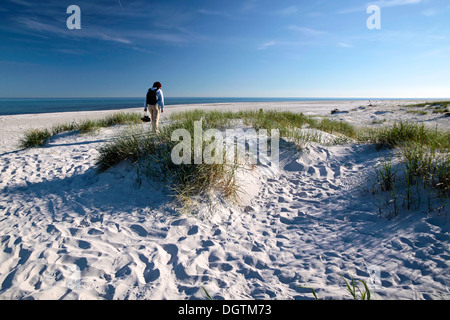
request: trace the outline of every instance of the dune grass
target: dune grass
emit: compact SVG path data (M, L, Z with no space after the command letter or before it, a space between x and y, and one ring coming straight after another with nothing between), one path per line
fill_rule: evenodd
M449 158L450 152L450 131L446 130L431 129L422 124L407 122L399 122L390 127L384 127L376 129L370 129L360 132L359 141L374 143L384 146L397 149L405 172L403 176L407 189L420 181L423 185L436 191L439 197L448 197L450 188L450 180L449 182L450 170ZM392 170L386 166L380 170L386 178L393 175ZM384 181L380 186L387 185Z
M417 207L418 184L429 191L428 198L435 197L442 199L443 206L438 210L444 209L450 190L450 165L449 161L450 139L450 131L426 128L424 124L401 122L376 128L357 128L345 122L285 111L248 110L235 112L192 110L184 112L175 113L170 116L171 123L161 128L160 134L156 135L136 128L124 133L113 141L101 147L98 162L100 170L105 170L123 161L128 160L135 164L140 177L149 176L165 182L168 187L172 189L179 199L185 199L187 203L194 195L204 194L210 189L220 190L228 196L235 195L237 190L234 175L236 167L222 164L174 165L171 159L171 151L177 143L170 140L172 133L178 129L187 129L193 138L194 122L201 120L204 131L210 128L223 129L243 125L259 129L266 129L270 135L270 129L278 129L281 137L292 141L300 148L311 142L323 143L323 131L337 136L331 144L354 142L376 144L380 146L397 149L404 167L401 172L385 161L376 170L377 183L381 191L390 193L390 202L397 206L398 184L400 180L406 189L404 198L408 208ZM56 125L50 129L27 131L21 141L21 147L26 148L43 146L55 135L63 132L76 131L83 133L93 132L99 128L123 124L132 124L141 123L141 115L136 113L117 113L99 120L86 120L81 122ZM301 130L306 128L315 130Z
M409 122L398 122L400 123L395 123L391 126L385 126L378 128L360 128L356 134L358 142L372 143L394 148L406 143L418 143L422 145L443 150L450 148L450 131L426 128L424 124Z
M424 115L428 114L428 112L423 110L411 110L407 111L407 113L412 114Z
M450 112L450 101L435 101L431 103L425 102L427 103L420 103L407 105L406 107L415 108L424 108L427 110L432 110L432 113L438 113L442 114ZM427 114L427 111L423 110L415 110L411 111L407 111L409 113Z
M116 165L123 161L128 161L134 164L138 172L139 179L143 177L150 177L161 182L172 191L177 200L184 205L190 203L194 197L207 194L212 190L219 191L228 199L237 200L238 187L235 178L235 174L238 167L238 163L230 164L225 160L220 163L209 164L205 163L197 164L184 164L174 165L171 156L171 152L178 143L171 140L172 135L175 130L182 129L188 130L193 140L194 134L194 123L201 120L203 130L232 128L239 123L258 129L266 129L269 134L271 129L278 129L282 137L296 137L298 142L306 140L317 140L321 138L311 134L296 134L296 130L309 123L319 125L324 121L313 120L304 115L290 112L268 112L252 111L230 112L194 110L185 112L175 113L170 116L171 124L161 127L159 135L136 128L124 133L113 141L102 146L99 150L100 155L97 162L101 171ZM324 126L329 130L341 130L342 126L333 127L331 121ZM191 156L194 155L194 144L191 140ZM208 147L204 143L203 148Z
M361 140L379 144L391 148L395 148L398 161L395 165L391 159L381 161L379 167L375 169L376 175L376 188L371 192L378 198L380 216L383 210L388 218L399 215L401 205L408 210L419 210L425 203L429 212L445 213L450 192L450 132L445 130L430 129L421 124L402 122L389 127L373 130Z
M236 164L230 164L225 162L209 164L203 162L199 164L192 163L188 164L175 164L172 160L172 151L179 142L172 141L172 135L176 129L187 129L193 139L194 135L194 120L187 118L162 127L158 134L139 128L132 128L111 142L104 145L98 150L100 154L97 162L101 171L107 170L123 161L129 161L136 167L139 181L144 177L153 179L163 184L183 207L188 208L195 196L203 196L214 190L222 194L228 200L236 201L238 188L235 179ZM194 144L191 140L191 155L194 154ZM210 128L203 123L203 131Z
M442 114L449 113L450 111L450 107L446 106L445 108L441 107L435 107L433 111L433 113L438 114Z
M104 170L125 160L129 160L136 165L140 176L148 176L166 182L178 197L189 201L192 196L203 194L212 189L221 190L229 196L236 193L236 185L234 179L235 167L214 164L184 165L174 165L171 159L171 152L176 143L170 140L172 133L178 129L187 129L194 136L194 122L201 120L204 131L210 128L223 129L244 125L258 129L266 129L269 134L271 129L279 129L280 137L289 139L301 147L308 142L322 142L322 131L338 136L332 143L346 143L350 142L371 143L400 150L401 160L405 168L405 174L399 175L397 169L386 160L376 171L377 183L382 192L388 192L391 196L389 201L396 204L395 214L398 213L396 192L400 180L406 185L408 208L415 201L410 190L419 182L441 198L447 198L450 187L449 176L449 160L450 132L430 129L421 124L406 122L400 122L393 125L376 128L357 128L345 122L332 120L325 118L310 117L303 114L284 111L267 111L253 110L234 112L193 110L184 112L175 113L170 116L171 124L163 127L158 135L140 131L126 132L111 143L107 144L101 148L98 162L100 170ZM314 129L318 131L301 130L302 128Z
M415 104L407 105L404 107L415 108L424 108L427 110L432 110L432 113L439 114L449 113L450 111L450 101L435 101L431 103L428 103L430 102ZM421 114L423 115L428 113L424 110L412 110L406 112L410 113L414 113Z
M414 104L407 105L404 107L418 107L416 108L422 107L426 107L428 106L432 108L437 107L447 107L450 105L450 101L446 100L442 101L437 101L429 102Z
M443 200L450 196L450 154L448 149L443 152L439 149L438 149L414 142L412 143L404 144L400 149L400 155L405 167L404 174L406 182L406 186L408 203L408 209L411 205L410 197L411 191L411 187L415 185L420 184L426 189L434 192L436 197ZM439 210L446 208L439 208ZM445 206L445 201L443 203Z
M21 139L19 145L20 143L20 147L25 149L29 148L38 147L46 144L49 139L51 138L52 134L48 129L32 129L27 131Z
M356 138L356 129L349 123L322 118L307 116L302 113L296 113L288 111L273 111L249 110L234 112L208 111L201 110L194 110L177 113L171 115L171 120L189 119L193 121L197 121L201 120L210 127L219 128L226 128L233 124L240 121L245 125L255 128L256 130L265 129L269 132L273 129L278 129L281 137L290 139L296 143L300 147L303 143L312 142L322 142L321 135L303 132L299 129L305 128L314 129L324 132L337 135L336 143L343 142L347 142L351 139Z
M381 161L381 165L375 169L376 175L375 181L372 192L377 201L379 216L384 216L389 219L399 216L402 209L415 211L419 210L430 213L434 212L440 215L447 214L448 199L450 195L450 163L448 154L436 154L430 153L428 149L424 153L417 151L416 146L405 146L399 150L400 162L396 163L391 160L385 160Z
M66 123L54 125L51 129L32 129L26 132L20 141L19 146L24 149L43 146L55 135L65 132L78 131L83 134L90 133L100 128L108 127L116 125L139 123L141 122L141 115L137 113L131 113L119 112L98 120L86 120L79 122Z

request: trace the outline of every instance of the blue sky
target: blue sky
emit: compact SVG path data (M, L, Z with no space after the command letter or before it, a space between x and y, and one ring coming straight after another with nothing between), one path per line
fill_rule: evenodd
M155 80L162 82L166 96L179 97L305 97L406 98L450 98L450 4L448 0L380 0L376 1L346 0L238 0L178 0L150 1L136 0L64 1L2 0L0 7L0 97L141 97ZM81 30L69 30L66 25L68 5L78 5L81 10ZM365 24L370 15L365 11L371 3L381 8L381 30L369 30Z

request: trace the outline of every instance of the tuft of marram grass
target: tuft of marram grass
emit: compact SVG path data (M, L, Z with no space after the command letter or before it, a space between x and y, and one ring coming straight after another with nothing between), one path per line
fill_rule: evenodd
M61 124L54 125L51 130L51 132L52 136L65 132L77 131L78 129L78 124L74 122L71 123Z
M141 123L141 115L137 113L131 113L119 112L98 120L86 120L79 122L75 122L55 125L50 129L33 129L26 132L20 142L19 146L23 148L38 147L45 145L52 136L65 132L78 131L83 134L93 132L97 129L117 125Z
M358 142L373 143L387 146L393 148L397 147L405 143L414 142L422 145L445 150L450 148L450 131L446 131L436 130L425 127L425 125L411 122L398 122L400 123L395 123L391 126L386 126L378 128L367 128L359 129L356 134Z
M417 143L404 144L400 149L400 154L406 167L406 173L408 178L412 183L416 183L419 179L425 187L435 190L439 197L446 197L450 196L450 159L448 151L446 152L441 152L437 149L428 147Z
M96 121L98 127L108 127L117 125L128 124L136 124L141 122L141 115L138 113L131 113L120 112L110 115L105 118Z
M355 138L357 134L355 133L357 132L355 127L347 122L330 120L330 119L325 118L318 121L314 119L309 121L310 126L316 129L332 134L341 134L349 138Z
M146 177L160 182L167 188L183 207L188 208L195 197L206 195L211 191L216 191L224 195L226 199L236 201L238 188L235 178L235 171L238 164L230 165L225 162L210 164L205 163L197 164L191 158L191 164L174 164L172 160L172 150L179 143L171 140L173 132L178 129L187 129L194 138L194 119L190 118L186 120L180 120L161 128L158 134L138 128L134 128L118 137L111 142L104 145L99 149L99 157L97 161L100 170L103 171L123 161L130 161L138 171L138 180ZM194 155L194 143L191 143L191 155ZM209 128L202 123L204 131Z
M50 131L46 129L31 129L25 133L22 139L20 140L19 145L20 147L25 149L29 148L38 147L43 145L49 140L52 135Z
M380 215L384 211L386 217L390 218L399 214L401 204L408 210L418 210L426 204L429 212L436 212L439 214L446 212L447 200L450 195L450 166L449 153L447 149L443 150L414 141L407 141L399 145L397 149L399 163L395 163L391 160L381 161L380 166L375 170L376 176L376 180L374 186L379 186L381 190L373 189L373 193L379 200L378 204Z

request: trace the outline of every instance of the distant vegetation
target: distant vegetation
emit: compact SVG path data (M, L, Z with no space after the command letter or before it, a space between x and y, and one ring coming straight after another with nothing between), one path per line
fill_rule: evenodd
M434 101L436 102L428 103L428 102L416 104L407 105L404 107L417 108L424 108L424 110L416 110L418 111L416 112L420 114L424 114L428 113L425 110L429 110L433 113L449 113L450 111L450 101ZM413 111L408 111L411 112L415 112Z
M423 110L410 110L406 112L410 114L415 114L424 115L428 114L428 112Z

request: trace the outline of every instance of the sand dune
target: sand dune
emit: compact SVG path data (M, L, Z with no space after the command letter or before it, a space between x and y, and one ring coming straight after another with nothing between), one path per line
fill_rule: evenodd
M312 299L311 290L300 287L306 285L313 287L321 298L350 298L340 274L365 280L374 285L373 292L377 299L449 299L449 230L447 217L421 212L404 212L398 219L389 220L378 215L377 205L364 188L381 157L392 154L392 150L377 150L375 146L353 144L330 146L313 143L300 152L282 140L279 171L263 167L245 168L240 172L239 179L247 193L246 201L241 206L218 201L214 208L200 207L195 214L178 215L170 199L163 190L144 180L141 185L136 178L136 171L128 164L122 164L103 173L96 171L97 148L120 133L123 127L103 129L92 135L62 134L56 137L44 148L17 151L17 139L25 128L48 126L71 119L104 116L105 112L1 117L0 186L0 299L205 299L204 286L214 299ZM263 107L324 115L357 123L368 123L390 111L388 122L407 115L397 110L399 102L380 102L380 107L359 109L365 102L351 102L346 103L269 105ZM428 115L416 120L449 127L449 121L438 115ZM168 109L162 121L172 112L196 107L179 106ZM335 108L349 112L331 116L329 112ZM245 107L238 104L218 108L235 110ZM258 108L261 104L246 104L245 108ZM411 119L420 116L408 114ZM375 278L370 271L377 271Z

